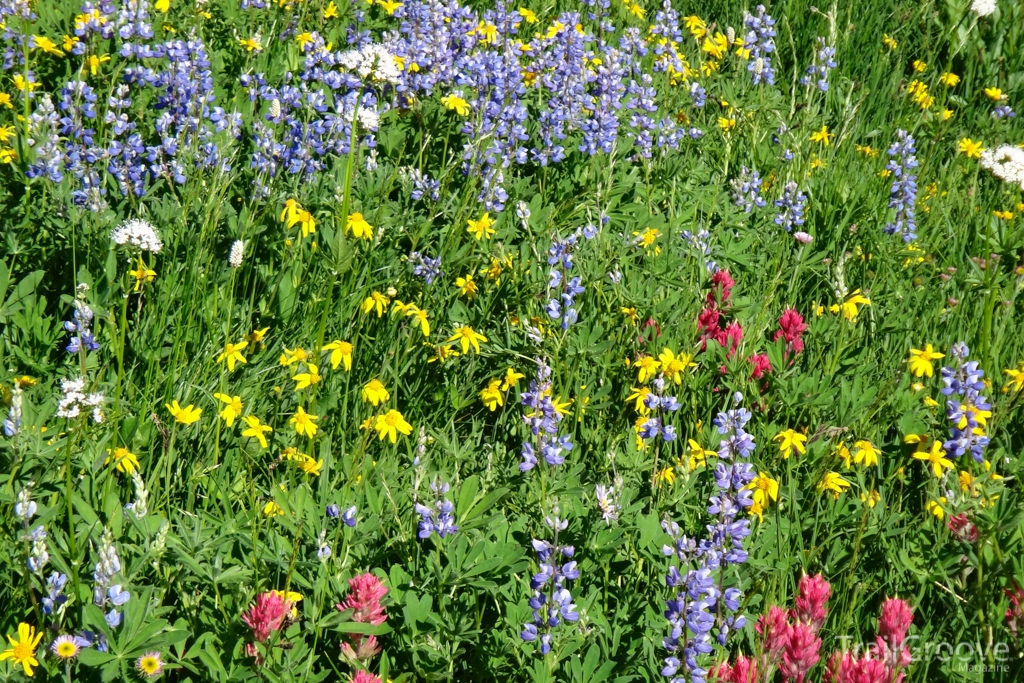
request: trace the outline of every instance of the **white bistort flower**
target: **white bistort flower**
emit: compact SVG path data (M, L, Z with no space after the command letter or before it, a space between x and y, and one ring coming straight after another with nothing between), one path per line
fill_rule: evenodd
M1010 145L1005 144L993 149L988 149L982 152L979 159L982 166L988 170L995 176L1008 183L1017 184L1024 190L1024 149Z
M995 0L973 0L970 9L980 17L986 17L995 12L997 5Z
M63 394L58 403L57 416L68 419L73 419L81 415L83 408L91 409L93 422L102 423L104 418L101 408L104 398L103 393L84 393L85 381L81 378L73 379L65 378L60 381Z
M242 264L244 252L244 241L240 240L235 240L232 245L229 254L228 261L230 266L237 269Z
M360 126L369 131L376 131L379 126L379 114L376 110L360 106L356 114Z
M130 245L146 252L159 253L163 246L162 240L154 227L147 221L140 219L129 219L123 223L112 232L111 239L120 246Z
M400 76L400 70L394 56L385 46L378 44L369 44L359 49L346 51L338 56L338 63L342 68L358 74L361 78L381 82L397 84Z

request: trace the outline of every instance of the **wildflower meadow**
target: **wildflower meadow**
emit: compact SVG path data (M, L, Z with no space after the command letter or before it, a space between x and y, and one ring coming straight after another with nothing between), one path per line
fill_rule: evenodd
M409 683L421 681L623 683L904 683L1024 681L1024 228L1024 5L1018 0L959 0L826 3L646 0L0 0L0 398L0 680Z

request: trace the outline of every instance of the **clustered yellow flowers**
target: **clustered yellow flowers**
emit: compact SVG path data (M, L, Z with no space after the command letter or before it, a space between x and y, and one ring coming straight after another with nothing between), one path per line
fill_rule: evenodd
M779 441L779 451L784 459L788 459L794 451L800 454L806 454L806 446L807 436L792 429L787 429L773 436L773 441Z
M387 436L392 444L396 443L397 439L397 433L401 433L405 436L411 434L412 428L399 411L395 409L390 409L387 413L377 416L375 421L374 428L377 432L381 441Z
M502 378L494 378L489 380L488 384L480 393L481 400L492 413L499 407L504 405L505 395L509 390L517 385L519 380L526 376L517 372L510 366Z
M929 92L929 86L921 81L914 79L908 85L906 90L912 101L916 104L923 110L927 110L934 104L935 98Z
M298 225L301 231L302 239L315 232L316 221L310 212L305 209L294 199L288 199L285 203L285 207L280 216L280 220L284 222L289 229Z
M837 314L841 313L846 320L855 324L859 314L858 306L870 306L871 303L869 299L861 294L859 289L848 295L846 299L840 304L832 304L829 309L833 314Z
M1024 361L1019 363L1018 367L1004 370L1004 372L1010 378L1003 389L1003 393L1010 391L1019 392L1024 390Z
M291 379L296 382L295 392L308 388L321 382L322 378L319 373L319 369L317 365L312 363L306 362L306 367L304 372L298 373Z
M361 305L361 311L365 314L375 311L378 318L382 317L391 300L390 297L378 291L374 291L365 299Z
M293 426L298 435L310 438L314 437L318 429L315 423L320 417L308 414L302 406L299 406L293 416L289 419L289 423Z
M334 340L324 345L321 350L330 352L330 361L332 369L337 369L338 365L343 363L345 371L351 371L352 365L352 356L354 348L350 342L339 340Z
M242 417L242 421L248 426L241 433L242 437L255 438L259 443L261 448L265 449L269 446L265 434L273 431L269 425L262 424L256 416L249 415Z
M146 265L140 257L134 270L129 270L129 275L134 279L135 283L132 292L139 293L142 289L143 285L147 283L152 283L157 276L157 273Z
M375 4L383 9L388 16L393 16L395 11L403 5L403 3L397 0L367 0L367 4L371 6ZM336 7L334 16L338 16Z
M681 384L683 375L688 369L697 367L690 355L683 353L677 354L666 346L657 358L649 355L641 355L632 362L632 366L638 370L638 382L644 384L655 378L660 373L662 377L677 384ZM646 396L647 391L645 389L642 397L632 396L626 401L637 399L637 411L641 410L642 401ZM640 390L633 389L634 393Z
M405 419L401 412L393 408L384 413L369 417L362 423L361 428L366 429L372 426L381 441L388 438L392 444L396 443L398 433L405 435L411 434L412 427ZM391 399L391 394L379 379L373 378L361 388L361 395L363 402L371 404L375 408L382 406Z
M361 394L363 401L370 403L375 407L387 402L390 398L390 394L382 383L377 379L372 379L362 387Z
M231 396L221 393L215 393L214 398L225 404L218 415L224 420L226 427L231 427L235 419L240 416L244 408L240 396Z
M469 273L464 276L456 278L455 284L459 291L459 295L471 301L477 296L479 290L472 273Z
M320 476L324 462L322 459L318 460L307 454L299 452L297 448L293 447L287 447L282 454L282 459L294 462L299 469L312 476Z
M177 423L188 425L195 423L200 419L202 412L202 408L196 408L192 403L184 407L180 406L178 400L173 400L171 404L166 404L165 406Z
M396 300L391 311L395 314L403 314L408 318L412 318L418 323L420 330L424 337L429 337L431 331L428 311L420 308L412 303L406 304L400 301Z
M852 450L847 446L845 441L839 442L835 447L835 453L843 462L845 468L850 469L854 463L868 467L878 464L881 451L874 446L870 440L857 440L853 445Z

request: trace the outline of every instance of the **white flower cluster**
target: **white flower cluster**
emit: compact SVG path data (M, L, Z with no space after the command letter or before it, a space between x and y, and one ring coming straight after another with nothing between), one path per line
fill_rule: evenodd
M236 269L240 267L243 261L244 249L244 241L240 240L235 240L230 249L228 260L230 266Z
M351 50L341 53L337 58L338 65L347 70L356 73L365 80L370 80L395 84L399 81L400 73L396 59L387 48L380 44L370 44L357 50Z
M154 227L147 221L140 219L131 219L124 222L112 232L111 239L117 244L121 246L129 244L145 252L159 253L163 246L162 240Z
M1017 184L1024 190L1024 149L1009 145L1002 145L995 149L989 149L982 152L980 158L980 164L995 176L1008 183Z
M57 416L69 419L78 418L84 408L87 412L91 408L93 421L97 423L103 423L104 417L100 407L104 399L103 393L96 393L86 394L84 390L85 380L81 378L75 379L65 378L60 381L63 395L58 404Z
M996 0L973 0L970 9L980 17L986 17L994 13L997 7Z
M360 106L357 112L356 116L360 126L369 131L376 131L379 126L379 113L375 110Z

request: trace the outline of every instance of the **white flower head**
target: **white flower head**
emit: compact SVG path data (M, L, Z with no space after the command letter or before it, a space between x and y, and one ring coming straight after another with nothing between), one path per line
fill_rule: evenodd
M1008 183L1019 185L1024 191L1024 149L1010 145L1004 144L995 149L988 149L982 152L979 160L982 166L988 170L995 176Z
M243 260L244 250L244 241L240 240L235 240L232 245L229 254L228 260L230 267L238 269L241 265Z
M980 17L986 17L994 13L997 7L996 0L973 0L970 9Z
M72 379L64 377L61 381L62 395L58 402L57 416L68 419L77 418L82 412L82 408L91 409L93 422L103 423L104 417L101 407L105 396L101 393L84 394L85 383L83 378Z
M356 73L363 79L394 84L399 83L400 71L395 57L385 46L378 44L370 44L356 50L350 50L340 54L337 59L338 65L348 71Z
M129 245L145 252L159 253L163 247L162 240L153 225L143 219L129 219L123 223L112 232L111 239L120 246Z
M379 126L379 113L375 110L360 106L356 113L356 117L360 126L366 130L371 131L376 131Z

